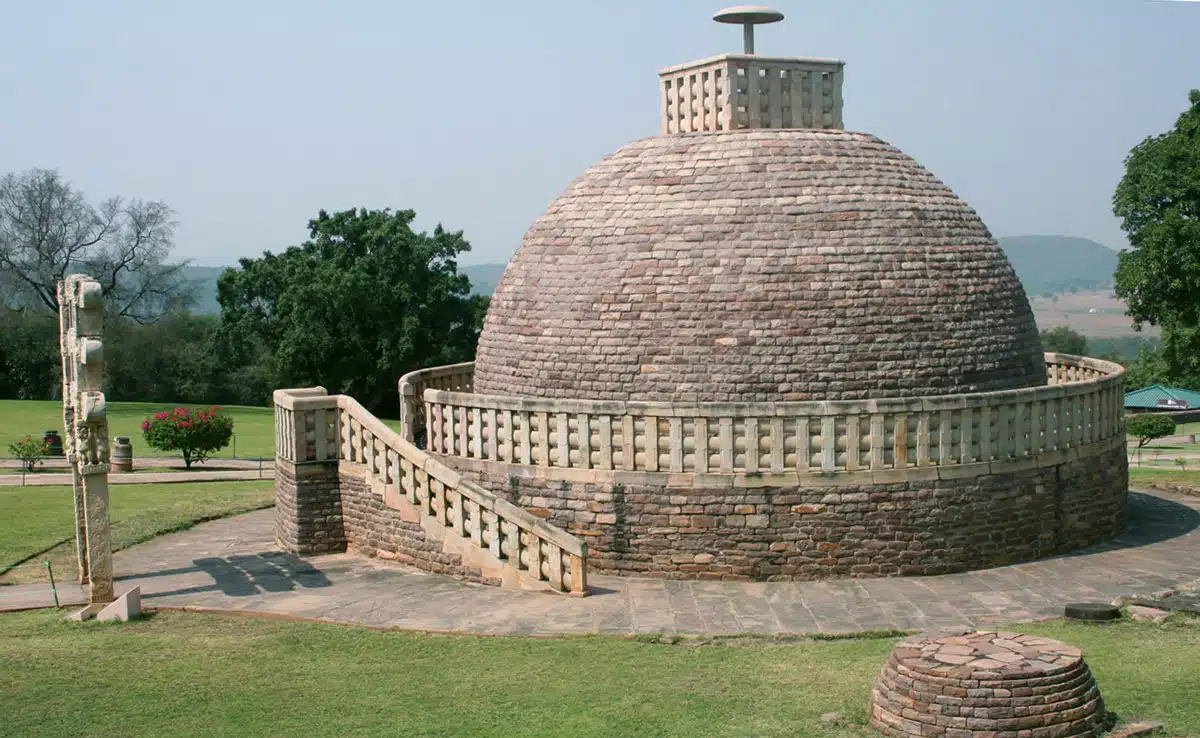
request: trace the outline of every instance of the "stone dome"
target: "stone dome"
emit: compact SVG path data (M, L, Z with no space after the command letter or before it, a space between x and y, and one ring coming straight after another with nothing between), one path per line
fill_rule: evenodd
M474 373L474 391L485 394L613 400L678 401L829 400L921 396L1010 389L1045 384L1046 376L1036 325L1026 296L1009 262L975 212L938 179L898 149L869 134L817 129L755 129L655 137L630 143L586 171L534 222L495 291L479 343Z

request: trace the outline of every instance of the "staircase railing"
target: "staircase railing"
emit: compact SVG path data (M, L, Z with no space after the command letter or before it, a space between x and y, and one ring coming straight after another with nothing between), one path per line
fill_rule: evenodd
M314 462L343 461L362 465L373 488L390 486L401 493L422 515L482 551L489 553L496 563L512 569L517 575L551 589L581 595L586 592L587 548L583 542L465 478L403 438L350 397L342 395L327 396L322 388L275 391L277 459L296 465Z

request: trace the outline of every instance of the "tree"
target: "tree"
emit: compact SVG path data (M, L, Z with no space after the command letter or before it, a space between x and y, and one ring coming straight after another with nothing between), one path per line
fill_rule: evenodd
M31 435L27 435L20 439L8 445L10 455L20 460L23 469L28 472L33 472L42 459L50 455L50 447L43 439L35 438Z
M43 310L11 310L0 307L0 399L39 400L55 399L61 395L62 377L59 350L59 326L57 317Z
M1127 433L1138 440L1137 448L1139 449L1147 445L1151 441L1156 439L1170 436L1175 433L1176 423L1169 415L1150 413L1143 413L1132 416L1127 423Z
M171 208L164 203L112 197L94 208L54 170L35 169L19 174L8 174L0 179L0 290L0 307L41 306L57 312L56 283L72 272L83 272L100 282L104 291L108 313L141 322L152 322L168 311L189 305L194 299L194 288L182 275L183 263L168 263L176 225Z
M1200 89L1189 92L1190 107L1179 117L1172 131L1146 139L1134 147L1125 161L1126 171L1113 196L1113 212L1121 221L1132 248L1119 254L1115 293L1128 302L1130 316L1139 330L1146 323L1163 327L1161 358L1168 378L1175 383L1192 383L1200 377Z
M1127 391L1132 391L1156 384L1161 384L1167 382L1160 350L1151 347L1143 346L1134 361L1126 365L1125 384ZM1192 389L1193 387L1185 385L1185 388Z
M277 255L266 251L260 259L240 259L240 269L225 271L218 283L223 342L234 365L252 367L256 382L270 377L267 387L323 385L332 393L350 394L374 412L395 413L398 402L396 382L401 374L420 367L459 362L472 359L488 299L470 295L469 279L457 271L456 256L471 249L461 232L446 232L439 224L431 235L412 231L413 211L354 209L331 214L323 211L309 223L310 240Z
M1062 326L1041 331L1040 338L1044 351L1083 356L1087 355L1088 347L1087 338L1082 334L1066 326Z
M141 426L145 440L150 447L158 450L181 452L186 468L190 469L192 463L203 463L211 453L227 446L231 441L234 421L218 407L191 410L180 406L171 412L160 412L145 420Z

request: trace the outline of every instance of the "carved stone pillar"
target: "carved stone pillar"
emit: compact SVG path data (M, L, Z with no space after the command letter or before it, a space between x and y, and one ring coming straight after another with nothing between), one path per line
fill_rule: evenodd
M109 449L105 399L101 390L103 379L103 298L100 283L83 275L71 275L57 285L60 314L60 344L63 366L63 397L66 453L72 468L76 517L76 545L80 582L88 584L92 604L113 601L112 559L109 527L108 496Z

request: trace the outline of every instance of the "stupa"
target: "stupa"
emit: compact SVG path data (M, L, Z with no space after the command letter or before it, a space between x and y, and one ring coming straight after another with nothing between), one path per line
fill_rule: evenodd
M457 473L587 542L593 571L660 577L769 580L942 573L1022 561L1077 549L1123 531L1128 487L1120 365L1088 358L1043 353L1029 303L1014 270L974 210L916 161L874 135L843 129L843 61L755 55L754 25L783 19L770 8L740 7L717 13L716 20L745 26L745 50L661 70L660 135L625 145L578 177L531 227L494 293L474 363L420 370L400 379L404 433Z

